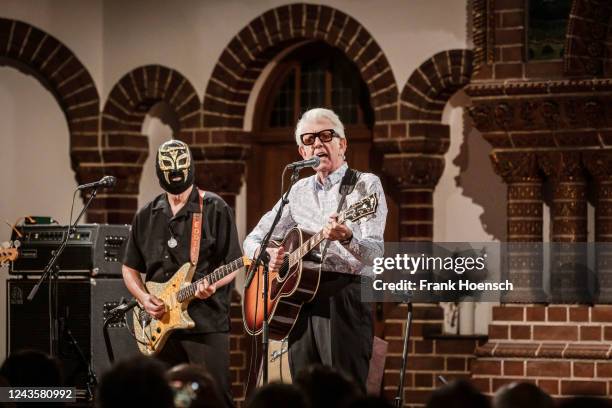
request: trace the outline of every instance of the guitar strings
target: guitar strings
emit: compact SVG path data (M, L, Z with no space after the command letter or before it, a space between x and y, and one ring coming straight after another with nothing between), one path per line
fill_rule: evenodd
M184 288L177 291L176 298L179 302L183 302L188 298L194 296L197 289L197 285L205 279L209 279L209 282L211 285L215 283L226 276L232 271L244 266L244 261L242 257L240 257L226 265L221 266L217 268L211 273L203 277L192 283L188 286Z

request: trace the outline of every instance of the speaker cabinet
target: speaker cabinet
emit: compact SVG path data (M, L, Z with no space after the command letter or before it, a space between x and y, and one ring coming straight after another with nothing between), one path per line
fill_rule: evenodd
M101 375L110 368L111 364L109 360L103 334L103 323L106 317L107 312L118 305L122 298L129 301L132 297L122 279L99 279L97 280L92 280L91 303L91 351L93 368L97 375ZM114 322L110 324L108 330L115 361L121 360L139 354L136 342L129 330L133 330L132 311L129 311L126 315L129 331L124 322Z
M106 312L119 304L121 298L130 299L130 295L121 279L60 279L58 289L59 346L59 358L62 363L66 385L84 389L87 381L87 364L91 363L94 371L99 378L110 366L103 335L103 324ZM50 349L48 293L48 284L43 284L32 302L27 301L28 294L36 283L36 279L9 279L7 283L8 316L7 325L7 354L23 349L37 349L48 353ZM139 353L135 341L123 323L115 323L108 329L115 359L118 360ZM131 313L128 313L128 324L132 328Z

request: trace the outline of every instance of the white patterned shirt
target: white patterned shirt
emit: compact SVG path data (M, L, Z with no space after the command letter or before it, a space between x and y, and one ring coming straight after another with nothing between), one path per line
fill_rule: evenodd
M368 267L373 264L374 258L383 256L384 248L384 234L387 212L387 207L385 197L380 180L376 175L369 173L361 173L352 192L346 196L343 210L363 198L373 193L377 193L378 205L375 213L354 222L347 221L346 225L351 229L353 236L349 243L344 245L337 241L331 241L322 266L322 270L342 273L372 275L372 269ZM296 226L311 234L319 232L328 222L329 216L337 210L340 199L339 186L348 167L346 163L329 175L323 184L319 182L316 175L299 180L293 187L289 195L289 200L272 235L273 240L282 240L289 230ZM280 204L280 199L271 211L267 212L246 238L243 245L245 254L252 258L272 223Z

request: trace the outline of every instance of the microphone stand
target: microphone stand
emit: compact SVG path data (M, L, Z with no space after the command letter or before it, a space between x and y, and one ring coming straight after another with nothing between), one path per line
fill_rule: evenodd
M60 323L64 322L62 333L66 333L69 342L75 350L82 364L83 364L87 367L88 375L86 385L87 386L88 400L93 400L94 396L94 390L98 383L97 377L94 371L93 372L91 361L85 357L85 355L83 351L75 337L63 318L60 318Z
M138 304L134 302L135 303L130 304L125 302L125 299L121 298L120 305L109 311L107 316L103 323L103 335L108 358L111 365L114 363L114 353L112 347L112 345L108 331L109 325L112 323L116 323L119 319L123 319L126 313L132 309Z
M404 395L405 372L406 370L409 341L411 330L413 309L412 302L406 302L408 311L407 313L406 326L405 330L403 347L402 358L402 365L400 373L400 378L398 388L397 395L394 401L395 408L401 408L403 404Z
M290 184L286 192L282 195L280 205L270 228L268 232L263 239L260 245L258 257L251 266L250 271L245 283L245 287L248 287L257 270L259 265L263 266L263 313L262 336L262 353L263 357L262 378L262 382L264 385L268 383L268 364L267 364L269 344L269 331L267 302L269 286L269 255L266 250L274 230L279 221L285 205L289 203L288 197L293 185L297 182L300 168L294 166L291 178ZM285 170L289 169L286 166Z
M49 305L50 323L50 355L53 357L59 357L59 337L58 304L57 287L60 267L57 263L59 259L66 247L71 234L75 229L78 222L97 194L97 187L92 190L90 197L74 222L69 228L60 245L53 253L54 254L44 269L43 274L28 295L27 300L32 301L43 283L48 280Z

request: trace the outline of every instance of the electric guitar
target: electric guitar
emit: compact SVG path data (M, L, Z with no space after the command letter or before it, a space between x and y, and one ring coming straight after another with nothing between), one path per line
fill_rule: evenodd
M323 241L323 229L313 236L296 227L291 229L281 242L271 241L270 247L278 247L282 246L288 254L278 271L270 272L268 276L269 288L267 303L269 330L270 338L274 340L281 340L287 336L293 327L303 304L309 302L315 297L319 284L321 273L321 262L311 262L302 259ZM252 335L257 335L261 332L264 318L263 313L263 268L259 267L255 272L254 276L245 288L242 301L243 311L243 320L246 331ZM341 224L347 221L356 221L371 214L375 213L378 205L378 199L376 194L371 194L352 205L347 209L339 214L337 222Z
M211 285L233 272L248 265L252 262L246 257L241 257L223 266L216 268L213 272L194 282L191 282L195 272L195 266L190 262L183 264L179 270L165 283L146 282L145 286L151 294L162 300L166 306L166 311L161 319L156 319L147 313L142 305L136 306L133 312L134 332L140 352L149 356L157 355L164 346L170 334L174 331L180 329L189 329L195 327L195 323L188 313L188 304L195 299L195 294L197 290L197 285L207 279Z
M15 261L18 257L18 249L16 248L0 248L0 267L5 265L5 263Z

